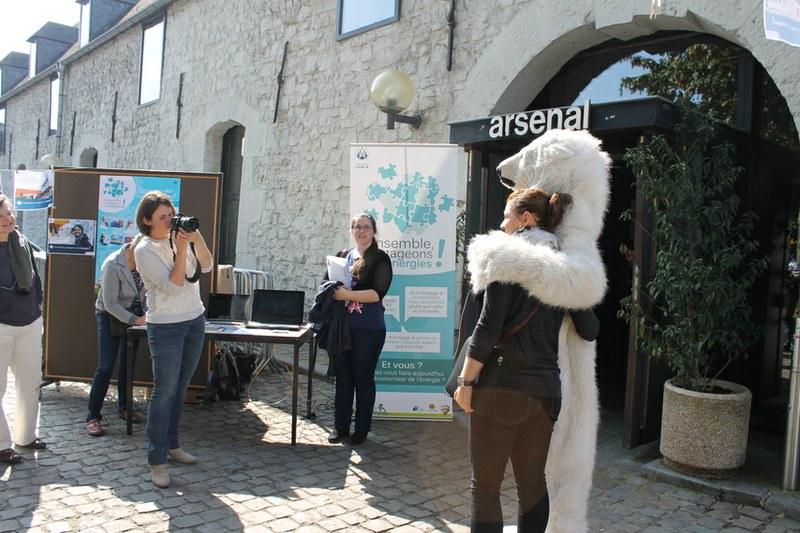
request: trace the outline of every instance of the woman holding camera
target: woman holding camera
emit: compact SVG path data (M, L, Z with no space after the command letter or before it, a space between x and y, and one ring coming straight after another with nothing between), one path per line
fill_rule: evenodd
M144 285L136 268L134 251L144 236L140 233L133 241L124 245L110 255L103 263L99 293L95 303L98 332L98 365L95 372L90 390L85 430L88 435L98 437L104 435L104 430L101 424L102 416L101 411L116 361L120 360L117 374L118 410L120 418L127 421L127 410L134 407L127 405L127 353L126 338L122 331L116 331L112 324L113 320L129 325L145 325L144 313L146 309ZM138 414L131 412L133 423L142 422Z
M196 462L196 458L181 448L179 438L179 427L185 394L201 355L204 336L204 307L201 299L198 281L200 272L210 272L213 266L213 257L196 224L182 223L183 218L172 221L176 214L170 198L161 191L152 191L143 196L137 208L136 220L139 231L146 236L135 251L136 264L147 290L148 304L146 318L153 371L153 391L148 410L147 432L148 438L148 462L151 467L153 484L161 488L169 486L170 479L166 466L168 456L178 462L190 464Z

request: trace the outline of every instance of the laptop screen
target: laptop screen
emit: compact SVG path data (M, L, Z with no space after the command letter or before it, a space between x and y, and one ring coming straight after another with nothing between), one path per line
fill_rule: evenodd
M303 291L273 290L258 289L253 292L252 310L251 317L253 321L261 323L270 324L301 325L304 321L305 311L305 295Z
M207 311L207 319L214 320L246 321L246 307L249 299L249 295L224 294L214 293L210 293Z

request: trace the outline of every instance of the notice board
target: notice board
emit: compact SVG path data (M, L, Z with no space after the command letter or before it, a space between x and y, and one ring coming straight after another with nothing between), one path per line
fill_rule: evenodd
M74 250L69 246L47 246L58 253L48 253L45 283L44 378L49 380L92 381L98 360L97 323L95 317L96 283L101 261L137 232L134 219L131 227L131 206L124 203L136 200L142 194L133 195L130 188L161 190L159 186L176 188L180 213L199 218L201 232L216 260L219 237L219 211L222 174L87 168L55 169L53 205L50 209L49 239L55 239L63 228L59 224L66 220L74 228L74 221L83 221L89 235L89 244ZM152 370L147 342L140 342L133 384L152 385ZM205 386L211 363L211 346L206 342L203 356L190 385L196 389ZM125 216L116 217L101 207L101 188L105 188L104 201L106 206L109 187L111 187ZM215 267L210 274L202 274L200 282L201 297L205 303L218 271Z

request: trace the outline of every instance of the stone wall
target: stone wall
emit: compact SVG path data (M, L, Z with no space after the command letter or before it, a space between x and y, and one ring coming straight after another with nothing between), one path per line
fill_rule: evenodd
M448 142L450 122L523 109L564 63L581 50L609 39L638 37L664 28L711 32L748 48L773 76L796 117L800 114L799 55L788 45L764 40L760 8L743 0L723 9L715 2L668 1L656 19L649 19L650 2L582 0L574 3L510 0L487 2L457 1L453 71L447 71L448 2L403 0L400 21L336 42L336 1L244 0L233 2L175 0L167 11L161 100L141 107L137 104L141 28L138 24L104 45L67 65L64 78L63 124L60 151L55 137L46 136L49 85L45 79L8 101L8 131L14 138L13 159L34 167L36 120L42 124L38 155L58 150L64 163L78 166L80 154L89 147L98 150L98 167L218 172L222 137L229 127L240 125L246 128L236 266L271 271L277 288L300 288L312 293L323 270L324 255L348 245L348 147L353 142ZM422 113L425 124L415 131L402 124L393 132L385 129L385 116L370 103L368 93L372 79L384 69L400 69L412 76L416 96L409 113ZM276 120L273 124L278 72L286 40L288 53ZM178 87L184 73L180 138L176 138ZM460 200L466 188L466 154L460 162ZM77 113L73 151L69 154L72 113ZM115 93L117 98L114 143L111 134Z

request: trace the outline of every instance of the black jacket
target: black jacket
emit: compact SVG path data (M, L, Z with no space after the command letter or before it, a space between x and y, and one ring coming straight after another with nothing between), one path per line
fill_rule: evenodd
M325 350L331 355L350 350L351 346L350 334L345 311L345 303L333 300L333 290L343 283L326 280L321 283L312 305L309 311L308 318L317 337L317 346Z
M502 387L540 397L561 398L561 384L558 363L558 337L565 310L541 304L537 312L523 328L503 345L503 351L511 365ZM523 321L539 302L517 284L493 282L479 298L482 302L481 314L472 335L467 356L483 363L487 361L492 349L502 334ZM585 341L593 341L599 332L599 322L591 309L569 311L577 332Z

